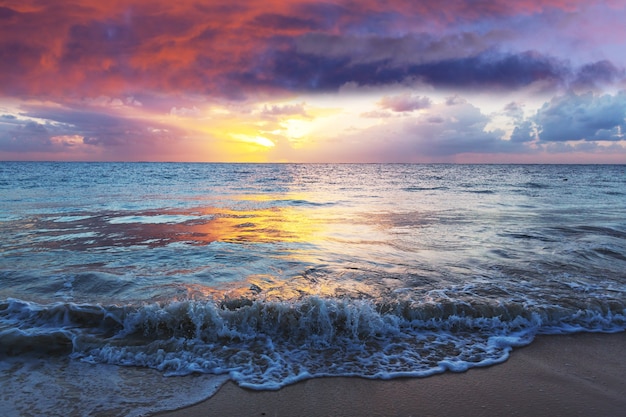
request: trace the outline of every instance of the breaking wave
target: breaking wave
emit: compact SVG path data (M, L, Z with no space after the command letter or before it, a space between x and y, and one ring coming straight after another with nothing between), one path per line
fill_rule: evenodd
M307 297L295 302L254 300L245 298L216 301L191 300L133 306L106 306L63 303L44 305L13 299L0 303L0 355L14 356L32 353L67 356L84 362L153 368L168 376L198 373L225 375L242 386L257 389L276 389L299 380L322 376L353 376L386 379L404 376L425 376L446 371L464 371L471 367L491 365L506 360L512 348L531 343L535 335L580 332L617 332L626 330L626 307L618 302L597 303L586 308L550 307L524 307L518 304L473 305L466 303L441 302L428 304L402 302L388 303L365 300Z

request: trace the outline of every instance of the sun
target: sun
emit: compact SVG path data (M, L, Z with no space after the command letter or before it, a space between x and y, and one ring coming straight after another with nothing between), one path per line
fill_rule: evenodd
M292 142L300 142L308 136L312 132L313 128L311 121L299 119L288 119L282 123L285 133L288 139Z

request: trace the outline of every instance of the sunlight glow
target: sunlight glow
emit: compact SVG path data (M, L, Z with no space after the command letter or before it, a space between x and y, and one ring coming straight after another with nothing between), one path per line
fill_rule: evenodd
M242 142L254 144L270 148L275 146L274 142L267 138L259 135L257 136L251 136L243 134L239 134L231 133L229 136L232 138Z
M310 133L312 129L312 123L308 121L295 119L290 119L283 122L282 125L284 126L286 134L290 140L294 140L301 139Z

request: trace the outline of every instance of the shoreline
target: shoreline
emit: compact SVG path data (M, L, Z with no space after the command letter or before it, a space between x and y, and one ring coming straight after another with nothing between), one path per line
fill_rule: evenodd
M514 349L506 362L488 367L474 368L462 373L448 372L423 378L402 378L390 380L375 380L345 377L327 377L311 379L288 386L276 391L255 391L241 388L231 382L225 383L214 396L200 403L182 409L154 414L161 417L242 416L424 416L532 416L536 417L579 416L611 417L621 415L626 408L626 332L612 334L586 333L563 335L538 336L529 346Z

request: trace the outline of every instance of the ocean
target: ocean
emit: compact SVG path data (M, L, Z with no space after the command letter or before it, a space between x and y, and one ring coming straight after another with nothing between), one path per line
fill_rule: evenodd
M143 415L188 405L208 398L227 380L250 389L273 390L298 381L323 376L353 376L372 378L420 377L502 363L514 348L532 343L535 335L583 332L617 332L626 331L626 165L267 164L0 162L0 414L7 416Z

